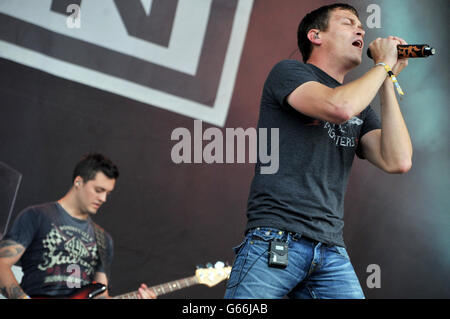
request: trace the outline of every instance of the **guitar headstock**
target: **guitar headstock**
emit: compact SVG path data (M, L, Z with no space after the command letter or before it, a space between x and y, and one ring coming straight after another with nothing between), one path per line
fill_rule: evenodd
M211 287L216 285L222 281L229 278L231 271L231 266L225 266L223 262L216 262L213 268L211 264L206 268L198 268L195 273L195 276L200 284L203 284Z

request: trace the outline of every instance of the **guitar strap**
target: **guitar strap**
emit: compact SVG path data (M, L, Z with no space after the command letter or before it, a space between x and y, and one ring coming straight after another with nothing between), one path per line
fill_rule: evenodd
M107 277L108 281L108 285L110 288L110 266L108 262L107 253L107 248L106 237L104 229L92 221L92 224L94 228L95 237L101 263Z

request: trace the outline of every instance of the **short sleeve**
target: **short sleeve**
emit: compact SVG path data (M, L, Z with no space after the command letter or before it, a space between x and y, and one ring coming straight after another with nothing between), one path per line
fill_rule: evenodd
M305 64L295 60L283 60L274 66L269 75L265 84L265 90L267 90L279 106L286 106L288 105L286 101L287 96L298 87L303 84L310 81L318 81L316 77L309 67Z
M39 228L40 221L39 214L32 208L27 208L19 214L12 225L12 226L3 239L4 240L11 240L16 242L27 248L31 243Z
M112 264L114 256L113 240L111 236L108 233L107 236L107 261L109 269L111 269Z
M364 118L363 116L363 122L361 130L359 136L358 140L361 141L361 138L367 133L373 130L382 128L381 127L381 123L379 118L375 111L369 106L363 111ZM358 143L357 149L356 150L356 154L359 158L364 159L365 159L362 153L361 143Z
M105 263L106 262L107 263L106 267L101 262L96 270L96 271L100 272L107 273L106 269L107 269L111 270L114 254L114 249L113 240L111 236L107 233L105 231L106 241L106 254L107 254Z

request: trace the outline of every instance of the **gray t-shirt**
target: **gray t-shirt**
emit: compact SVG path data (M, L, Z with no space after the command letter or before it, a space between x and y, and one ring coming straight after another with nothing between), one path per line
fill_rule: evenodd
M261 163L258 158L248 200L247 214L248 220L246 230L257 227L273 227L292 232L300 233L304 236L321 242L345 247L343 236L344 197L350 171L355 153L362 158L359 142L365 133L381 127L380 122L375 112L369 106L359 114L343 124L339 125L309 117L292 108L286 101L287 96L304 82L315 81L332 88L342 85L313 64L305 64L295 60L284 60L275 65L269 74L265 83L261 100L258 128L278 128L279 132L279 171L274 174L260 174ZM275 147L274 142L269 139L268 149Z
M22 289L29 295L45 295L60 296L69 295L79 288L92 282L96 272L105 272L100 259L96 242L93 224L91 220L80 220L71 216L56 202L44 204L30 207L21 212L3 240L12 240L23 245L26 249L20 260L24 275L21 284ZM112 263L113 253L113 240L105 231L108 264Z

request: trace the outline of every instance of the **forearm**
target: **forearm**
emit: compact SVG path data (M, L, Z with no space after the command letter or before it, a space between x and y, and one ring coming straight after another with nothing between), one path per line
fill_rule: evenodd
M20 258L26 249L21 245L11 240L0 241L0 293L9 299L13 299L26 298L28 297L22 289L16 279L11 269L11 268Z
M381 109L381 122L382 126L381 135L381 155L387 166L394 172L407 172L411 166L412 155L413 151L412 145L409 133L401 112L395 93L393 83L388 77L384 82L380 91Z
M22 289L16 279L9 265L0 264L0 293L9 299L22 299L28 297Z
M387 77L386 71L384 67L377 64L384 63L395 68L398 63L398 59L397 44L407 43L404 40L397 37L391 36L385 39L378 38L372 42L369 46L376 66L372 68L361 77L360 78L345 85L336 88L334 94L340 107L343 107L346 117L350 118L358 114L369 105L385 81ZM400 69L398 73L402 70Z
M387 74L383 67L373 67L360 78L349 83L335 88L333 96L335 106L338 105L345 109L348 119L360 113L369 105L376 95L386 78Z

